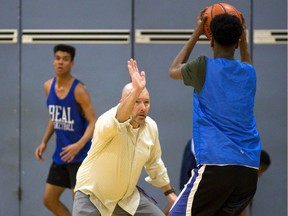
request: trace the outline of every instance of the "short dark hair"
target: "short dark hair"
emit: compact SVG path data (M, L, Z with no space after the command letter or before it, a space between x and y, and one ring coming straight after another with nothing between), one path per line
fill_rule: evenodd
M73 61L76 53L76 51L74 47L69 45L63 44L59 44L55 46L54 47L54 55L57 51L61 51L69 53L71 57L71 61Z
M239 19L235 16L226 13L224 14L216 15L212 20L210 24L210 28L212 33L213 39L219 44L225 46L231 46L237 43L238 43L239 40L241 36L243 29L242 25Z
M270 156L269 155L265 150L261 150L260 161L260 165L266 165L267 167L270 166L271 162Z

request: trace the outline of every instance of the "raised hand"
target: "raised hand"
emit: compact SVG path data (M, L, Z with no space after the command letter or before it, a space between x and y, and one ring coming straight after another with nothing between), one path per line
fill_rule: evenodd
M131 58L128 62L128 68L131 79L132 84L133 88L137 89L141 89L141 90L145 88L146 84L146 80L145 73L144 71L139 72L136 60L135 60Z

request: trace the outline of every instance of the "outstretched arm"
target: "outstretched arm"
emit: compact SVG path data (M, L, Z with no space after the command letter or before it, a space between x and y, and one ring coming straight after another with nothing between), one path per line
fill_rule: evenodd
M128 62L128 69L131 79L132 82L124 87L121 100L119 105L117 111L116 117L119 122L125 122L129 118L132 111L136 102L136 101L144 88L145 88L146 84L146 80L145 73L144 71L139 72L136 60L132 59L131 58Z
M203 33L203 29L204 23L207 18L206 16L203 17L202 15L206 9L205 7L205 9L201 11L201 12L197 17L196 25L194 31L189 39L181 50L175 58L172 63L169 69L169 76L173 79L182 79L181 69L183 66L187 61L190 55L194 48L194 47L202 33Z

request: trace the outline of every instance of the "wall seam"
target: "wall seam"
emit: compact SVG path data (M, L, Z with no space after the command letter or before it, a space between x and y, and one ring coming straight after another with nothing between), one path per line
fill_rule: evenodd
M19 44L18 42L19 51L18 55L19 57L19 84L18 82L19 88L19 122L18 129L19 137L18 143L19 147L18 158L19 176L18 195L18 206L19 216L21 216L21 212L22 190L22 174L21 176L22 171L21 160L22 162L21 151L21 146L22 127L21 129L22 123L22 96L21 92L22 86L22 0L19 0L19 18L18 16L19 21L18 32L19 32L18 37Z

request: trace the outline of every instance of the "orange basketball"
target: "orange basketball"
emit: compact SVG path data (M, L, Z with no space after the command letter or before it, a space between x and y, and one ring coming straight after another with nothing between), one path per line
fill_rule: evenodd
M202 15L202 16L206 15L207 17L207 18L204 24L204 28L203 31L206 36L209 40L211 40L212 34L210 29L210 25L211 21L215 16L220 14L227 13L235 16L239 18L240 22L242 23L241 13L234 7L232 5L225 3L217 3L213 5L208 7L204 12Z

